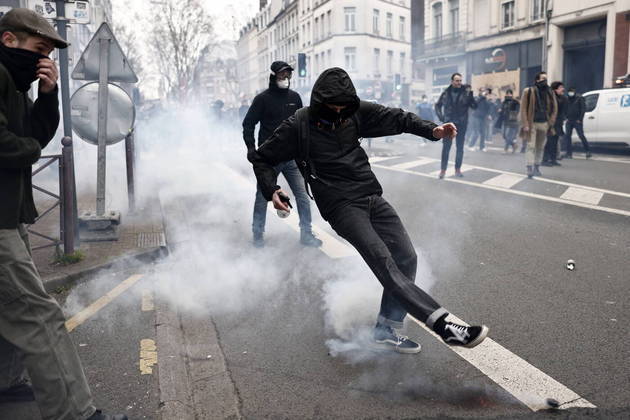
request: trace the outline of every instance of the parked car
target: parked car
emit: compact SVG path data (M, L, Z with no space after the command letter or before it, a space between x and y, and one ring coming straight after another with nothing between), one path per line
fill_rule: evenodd
M630 88L616 88L614 89L606 89L586 92L583 96L585 101L586 111L583 122L585 134L589 142L612 143L621 145L630 146ZM574 141L579 141L576 133L574 132L572 139Z

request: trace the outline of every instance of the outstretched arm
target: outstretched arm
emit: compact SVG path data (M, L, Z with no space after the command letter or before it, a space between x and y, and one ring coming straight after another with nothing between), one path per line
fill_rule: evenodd
M376 104L362 101L359 110L359 115L361 127L360 137L370 138L407 133L418 135L436 142L440 138L433 135L433 131L438 125L434 123L420 119L416 114L397 108L391 108Z

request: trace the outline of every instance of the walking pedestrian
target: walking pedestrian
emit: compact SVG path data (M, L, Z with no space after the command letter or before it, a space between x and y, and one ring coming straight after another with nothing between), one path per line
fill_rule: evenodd
M250 156L255 150L255 140L254 136L255 126L260 122L260 129L258 135L258 143L259 147L273 132L283 120L289 117L302 107L302 102L299 94L290 89L290 82L294 69L284 61L275 61L270 66L269 88L255 97L243 121L243 137ZM318 247L323 244L312 232L310 204L299 169L294 161L288 159L285 161L276 163L275 170L278 174L282 173L295 196L299 215L300 241L304 246ZM264 237L267 209L267 201L263 196L258 184L254 206L252 227L253 235L253 245L260 248L264 246Z
M554 126L553 133L548 133L547 142L545 146L542 163L543 166L562 166L558 161L558 139L564 137L564 122L566 118L566 113L568 101L564 94L565 92L565 88L562 82L556 81L551 84L551 89L553 90L557 104L557 115Z
M461 170L463 160L464 148L468 118L469 109L475 109L477 106L469 85L463 86L463 79L461 73L454 73L451 77L451 84L441 95L435 105L435 112L439 120L443 122L451 122L457 126L456 147L455 172L457 177L463 177ZM439 174L439 179L443 179L446 172L451 147L453 142L453 138L443 138L443 144L441 158L441 170Z
M518 125L519 123L518 116L520 108L520 104L513 96L513 91L509 88L506 92L504 100L499 108L497 120L495 127L501 130L504 141L504 153L508 152L509 148L512 148L512 153L515 153L517 148L516 138L518 133Z
M556 96L547 83L547 76L546 72L540 72L535 75L534 85L524 89L522 96L520 113L521 127L521 136L527 141L526 159L527 171L527 175L530 179L534 176L542 176L539 167L541 163L547 136L551 130L553 133L557 112L557 107Z
M480 89L479 94L476 100L477 108L472 112L471 133L471 138L468 146L470 150L474 150L474 146L479 138L479 151L485 151L485 144L488 134L488 122L490 118L491 106L488 100L489 90L487 89Z
M586 153L586 158L592 158L588 141L584 135L583 124L583 119L586 111L584 98L576 92L575 88L569 88L568 93L567 114L566 133L564 137L565 149L565 158L572 159L572 134L574 129L575 129Z
M69 44L58 35L46 19L30 9L14 8L0 19L0 151L0 261L0 403L35 400L44 420L127 420L125 415L106 415L95 409L92 395L86 379L81 362L65 325L65 318L57 301L47 293L32 259L30 244L25 224L34 224L37 216L32 190L32 166L39 158L42 150L52 139L59 124L57 70L55 63L48 57L55 48L67 48ZM37 99L33 104L27 93L35 80L40 80ZM27 372L31 382L26 381Z
M484 340L488 331L488 327L460 325L446 320L448 312L429 295L414 284L416 272L417 258L413 245L396 211L382 196L382 188L371 169L367 155L359 143L360 137L378 137L410 133L435 141L457 136L457 128L451 123L440 125L422 120L413 113L359 100L350 77L342 68L329 68L321 74L313 86L310 106L284 121L272 135L250 158L259 184L266 199L273 201L275 208L286 211L290 210L282 199L284 193L276 183L275 165L289 159L297 160L322 215L336 232L356 248L384 288L379 315L374 330L375 345L404 353L418 353L421 345L397 333L396 329L402 328L407 312L436 332L448 345L474 347Z

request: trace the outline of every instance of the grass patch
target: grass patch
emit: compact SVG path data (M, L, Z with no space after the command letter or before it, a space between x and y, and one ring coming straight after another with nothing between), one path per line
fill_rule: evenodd
M65 266L75 264L81 261L85 258L85 254L81 250L77 250L70 254L64 254L60 252L56 254L54 261L55 264L61 265Z

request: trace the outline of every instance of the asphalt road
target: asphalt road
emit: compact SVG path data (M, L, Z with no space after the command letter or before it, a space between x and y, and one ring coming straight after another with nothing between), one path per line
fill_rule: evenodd
M615 155L613 161L575 159L558 168L542 168L545 177L559 182L521 180L510 189L524 194L478 186L501 173L524 173L523 155L500 155L500 151L466 152L464 163L476 167L465 172L466 183L439 180L431 175L438 167L435 161L400 171L391 168L414 160L438 158L441 146L398 140L391 144L375 141L373 153L386 158L373 165L389 200L398 211L423 259L417 280L444 306L465 321L489 325L491 339L593 404L597 409L570 409L559 414L543 410L536 413L471 364L412 322L407 322L405 333L421 342L424 350L418 355L383 354L366 349L365 342L347 335L373 324L378 308L378 283L358 257L332 258L321 251L297 246L298 234L271 212L268 216L266 249L256 251L249 242L253 185L251 174L243 172L248 181L234 182L233 175L222 173L221 188L197 188L194 195L169 198L187 210L186 217L166 221L179 232L186 232L187 248L167 266L156 266L158 277L170 277L184 288L193 289L198 300L184 302L186 309L213 319L244 418L543 418L626 418L630 416L629 312L630 284L630 217L613 211L630 211L626 195L630 192L630 157ZM146 277L72 332L100 408L125 410L133 418L154 418L159 404L155 374L140 375L139 366L140 340L154 338L156 325L151 311L141 311L142 293L152 284L154 267L146 267ZM69 315L78 311L134 272L119 270L110 278L93 281L60 297ZM594 208L584 207L562 198L569 185L602 192ZM36 411L32 404L0 412L1 419L32 419ZM334 236L327 224L315 215L314 224ZM569 258L577 263L573 272L564 267Z

